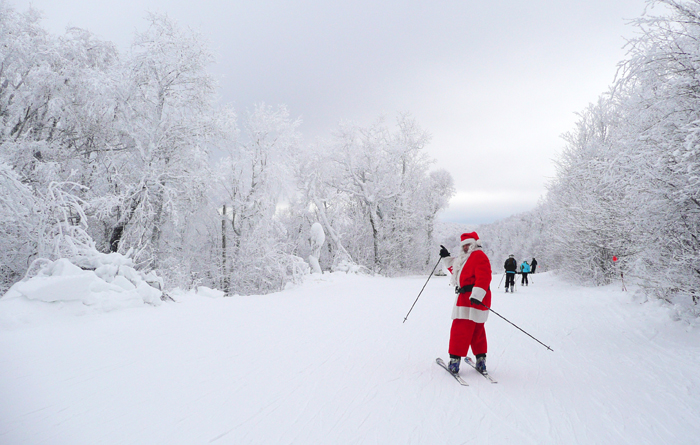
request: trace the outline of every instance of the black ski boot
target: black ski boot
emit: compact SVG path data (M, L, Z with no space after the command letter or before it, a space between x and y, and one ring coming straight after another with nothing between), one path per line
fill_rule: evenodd
M480 354L476 356L476 370L483 374L487 374L486 366L485 362L486 356L485 354Z
M451 356L448 366L448 369L451 373L456 374L459 372L459 368L461 359L461 357L459 357Z

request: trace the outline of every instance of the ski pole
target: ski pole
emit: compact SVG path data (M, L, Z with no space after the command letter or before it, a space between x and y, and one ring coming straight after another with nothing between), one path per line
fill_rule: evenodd
M435 270L440 262L442 258L441 256L430 274L423 287L419 293L416 299L404 319L403 323L406 323L405 322L412 310L419 298L428 282L432 276Z
M499 283L498 288L499 290L500 288L500 286L503 281L504 276L505 278L505 273L504 273Z
M547 348L548 350L552 351L554 350L540 341L533 336L522 329L504 317L499 314L495 311L489 307L482 303L480 303L481 305L485 307L489 310L518 329L536 341Z

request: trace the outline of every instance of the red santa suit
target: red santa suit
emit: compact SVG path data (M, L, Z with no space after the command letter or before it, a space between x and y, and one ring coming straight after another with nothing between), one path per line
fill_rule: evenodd
M462 234L462 246L469 244L468 252L461 252L459 256L447 259L451 263L449 269L453 274L451 283L462 289L463 293L457 294L452 314L452 323L449 346L449 354L453 356L466 357L470 347L475 356L485 355L487 351L487 342L484 325L488 318L489 312L485 306L491 307L491 298L490 285L492 273L490 261L477 242L479 236L474 232ZM473 303L469 299L476 299L484 305Z

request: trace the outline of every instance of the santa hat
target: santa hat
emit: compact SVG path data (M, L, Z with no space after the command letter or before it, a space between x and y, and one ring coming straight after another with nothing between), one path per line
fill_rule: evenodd
M463 233L461 236L461 240L460 245L463 246L466 244L471 243L475 243L479 238L476 232L471 232L469 233Z

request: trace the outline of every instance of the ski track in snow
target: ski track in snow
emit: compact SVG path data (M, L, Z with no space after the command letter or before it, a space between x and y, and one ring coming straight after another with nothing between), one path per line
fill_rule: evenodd
M586 288L565 284L551 274L534 274L537 283L506 294L502 288L493 291L493 309L554 349L552 353L492 313L486 326L489 343L488 370L500 383L492 384L464 363L460 373L470 386L462 387L434 362L437 356L447 359L451 307L455 299L446 277L433 276L406 322L402 321L427 277L387 278L334 274L310 277L303 285L272 295L211 299L181 293L179 303L99 313L37 302L26 302L16 320L11 317L18 308L0 300L0 443L4 445L35 444L363 444L452 444L475 443L504 444L692 444L700 438L700 333L669 319L668 310L654 303L640 305L618 287Z

